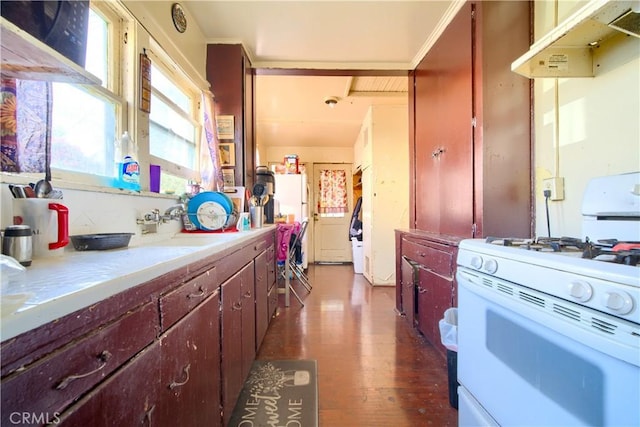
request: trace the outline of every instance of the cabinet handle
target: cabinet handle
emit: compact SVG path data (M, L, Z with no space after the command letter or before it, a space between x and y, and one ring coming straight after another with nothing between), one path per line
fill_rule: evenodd
M424 258L426 255L426 253L422 252L421 253L420 251L419 256Z
M182 382L177 382L175 381L170 384L169 387L171 390L177 387L185 385L189 380L189 374L190 364L187 364L183 369L186 379Z
M419 286L418 288L418 292L420 293L424 293L428 291L426 289Z
M232 306L232 310L234 311L241 310L242 306L240 301L235 303Z
M143 424L146 420L146 424L150 426L152 425L152 419L151 421L153 411L155 410L155 405L152 405L150 409L145 412L145 417L144 415Z
M111 353L105 350L98 355L98 359L102 362L99 367L89 372L82 374L77 374L71 375L62 380L56 387L57 390L62 390L66 388L72 381L83 378L87 377L96 373L103 369L107 365L107 361L112 357Z
M432 158L437 158L445 152L445 149L441 147L442 148L438 148L432 152Z
M199 291L198 293L190 294L186 297L190 299L193 298L199 298L205 295L205 292L202 287L199 287Z
M244 298L251 298L252 294L253 293L249 290L244 294Z

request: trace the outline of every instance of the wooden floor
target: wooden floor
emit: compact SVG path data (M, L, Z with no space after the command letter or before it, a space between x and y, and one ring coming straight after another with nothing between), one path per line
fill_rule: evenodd
M354 275L352 265L309 265L308 275L313 286L312 292L308 293L295 281L294 286L305 302L303 308L292 295L290 308L284 308L284 296L280 295L280 306L259 351L258 359L316 359L318 368L319 408L319 421L321 427L382 426L457 426L457 411L449 405L446 361L395 312L395 291L393 287L372 287L362 275Z

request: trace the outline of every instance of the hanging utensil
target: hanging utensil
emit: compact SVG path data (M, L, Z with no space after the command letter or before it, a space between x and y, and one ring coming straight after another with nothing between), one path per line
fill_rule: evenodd
M35 198L36 196L34 189L30 186L27 185L23 186L23 190L27 198Z
M47 141L45 152L45 176L44 180L39 180L35 185L34 189L36 197L42 198L46 198L53 188L50 182L51 181L50 154L50 140ZM47 134L47 139L49 139L51 135Z
M20 185L10 185L9 187L15 198L27 198L26 194L24 190L24 186Z
M253 195L259 198L265 194L266 188L262 183L255 183L253 187Z

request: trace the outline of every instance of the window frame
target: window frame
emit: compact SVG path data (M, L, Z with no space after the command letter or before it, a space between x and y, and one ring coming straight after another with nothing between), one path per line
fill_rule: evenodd
M152 38L150 41L151 48L146 51L154 67L160 69L167 78L187 94L191 100L191 117L187 114L176 104L163 94L155 89L151 86L151 90L154 96L159 98L181 116L193 124L195 133L194 136L195 141L194 161L195 169L192 169L151 154L149 148L145 154L148 158L150 164L159 165L163 172L188 180L193 180L200 181L200 166L199 158L202 130L203 127L201 117L201 90L178 66ZM153 72L151 78L153 82ZM150 147L151 141L148 142ZM153 103L151 107L153 110Z
M128 50L122 47L123 41L129 37L134 19L116 3L108 2L90 2L90 8L108 22L107 65L107 81L100 85L74 85L79 89L84 91L90 95L113 102L116 106L116 132L119 136L127 129L130 100L133 96L128 94L123 83L126 79L126 70L130 69L129 65L131 60L128 56ZM68 183L81 183L91 187L109 187L111 178L87 173L67 170L51 167L52 178Z

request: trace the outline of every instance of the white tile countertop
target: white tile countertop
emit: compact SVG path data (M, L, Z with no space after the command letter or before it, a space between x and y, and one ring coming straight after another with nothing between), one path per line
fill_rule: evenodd
M273 226L243 232L206 234L188 234L178 233L171 238L141 246L103 251L67 252L63 257L39 258L34 260L32 264L20 278L3 287L0 326L0 341L4 341L32 329L174 270L259 236L269 231Z

